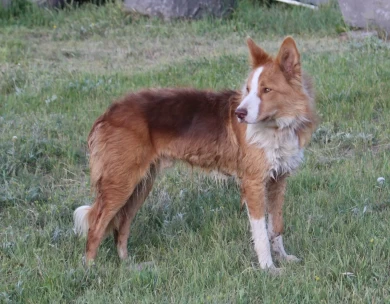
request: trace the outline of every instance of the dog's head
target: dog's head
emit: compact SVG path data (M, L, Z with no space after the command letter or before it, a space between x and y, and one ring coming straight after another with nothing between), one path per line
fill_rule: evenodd
M263 123L275 127L290 127L298 121L306 120L306 114L310 112L310 107L311 99L303 83L300 60L300 54L292 37L286 37L283 42L275 59L269 55L252 40L248 37L247 44L249 49L251 65L252 69L242 91L242 100L235 113L239 121L250 124Z

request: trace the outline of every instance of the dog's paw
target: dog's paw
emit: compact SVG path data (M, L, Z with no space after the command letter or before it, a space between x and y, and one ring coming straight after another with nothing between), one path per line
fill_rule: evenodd
M301 259L293 255L286 255L282 256L280 255L276 255L275 258L278 262L296 263L302 262L301 261Z
M294 255L289 255L285 256L283 260L285 260L287 262L297 263L301 262L301 259L297 257Z
M82 258L82 265L86 268L90 268L94 266L95 266L95 262L92 258L92 260L89 260L87 261L85 254Z
M285 271L285 269L283 268L272 266L274 267L270 267L266 269L266 272L273 276L278 276L282 275Z

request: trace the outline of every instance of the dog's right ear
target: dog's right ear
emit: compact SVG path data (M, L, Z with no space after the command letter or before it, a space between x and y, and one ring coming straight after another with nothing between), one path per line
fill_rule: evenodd
M261 48L249 37L247 39L247 45L249 50L251 66L254 68L264 65L270 58L268 54Z

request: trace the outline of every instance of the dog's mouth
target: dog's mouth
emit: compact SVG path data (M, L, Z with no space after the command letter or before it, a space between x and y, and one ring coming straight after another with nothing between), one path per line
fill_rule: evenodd
M269 113L262 115L260 115L259 120L259 122L270 122L275 120L276 119L275 117L277 112L276 110Z
M262 116L260 116L258 122L266 127L271 128L276 128L277 126L276 115L276 111L271 112L273 113L268 113Z
M259 121L264 122L268 122L272 120L274 120L274 116L272 115L268 115L266 116L260 119L262 120Z

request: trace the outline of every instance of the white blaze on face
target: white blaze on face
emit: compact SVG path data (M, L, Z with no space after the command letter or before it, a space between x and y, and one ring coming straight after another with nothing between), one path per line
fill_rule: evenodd
M263 70L263 67L258 67L254 72L250 81L250 90L249 92L242 101L238 108L239 109L246 109L248 114L242 122L251 123L256 123L259 112L261 101L261 100L258 95L258 88L259 78ZM246 92L246 90L244 87L244 91Z

